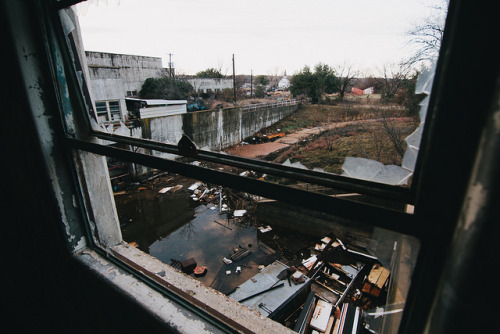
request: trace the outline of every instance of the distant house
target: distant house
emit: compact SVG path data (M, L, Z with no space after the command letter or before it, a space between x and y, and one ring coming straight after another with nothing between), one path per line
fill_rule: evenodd
M90 79L90 86L94 99L97 116L100 122L118 122L126 119L127 109L125 97L136 97L140 91L144 82L148 78L157 78L163 76L168 75L168 69L163 68L161 58L144 56L116 54L110 53L86 51L86 58Z
M374 94L374 87L370 87L363 90L355 87L353 87L352 90L352 94L355 95L369 95Z
M286 73L280 81L279 80L278 86L278 90L287 90L290 86L290 81L287 76Z

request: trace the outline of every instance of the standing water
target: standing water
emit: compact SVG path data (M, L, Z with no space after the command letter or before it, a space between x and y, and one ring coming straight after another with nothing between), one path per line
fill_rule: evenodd
M140 249L167 264L171 264L176 261L194 260L198 266L207 268L206 274L195 277L206 286L210 286L227 294L240 284L259 272L259 266L270 264L277 256L261 240L264 234L244 216L234 217L231 210L227 211L218 200L223 197L215 190L201 200L193 195L189 188L193 184L193 180L176 176L175 178L158 178L157 183L167 181L169 186L164 188L165 183L155 187L151 184L144 184L129 192L116 194L115 201L122 228L123 239L127 242L135 244ZM231 256L244 253L244 257L231 260ZM162 194L157 189L171 188Z

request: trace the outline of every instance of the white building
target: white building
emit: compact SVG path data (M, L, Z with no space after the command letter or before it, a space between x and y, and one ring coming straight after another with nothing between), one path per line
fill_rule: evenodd
M229 78L201 78L196 77L192 78L184 79L191 84L196 92L201 93L213 93L221 91L225 89L233 89L233 80Z
M287 90L290 86L290 81L287 76L286 73L280 81L279 80L278 86L278 90Z
M137 96L145 80L152 77L156 78L166 75L168 70L164 69L162 65L162 59L158 57L153 57L133 55L128 55L86 51L86 58L90 79L90 86L94 99L98 120L102 122L119 121L124 120L127 112L125 97L132 97Z

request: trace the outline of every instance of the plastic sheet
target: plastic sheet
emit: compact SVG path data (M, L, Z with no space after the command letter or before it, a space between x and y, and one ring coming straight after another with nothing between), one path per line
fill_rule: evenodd
M342 168L344 171L343 175L354 178L377 182L394 185L402 185L407 183L409 178L413 173L409 170L395 165L385 165L377 161L369 159L361 158L347 157Z

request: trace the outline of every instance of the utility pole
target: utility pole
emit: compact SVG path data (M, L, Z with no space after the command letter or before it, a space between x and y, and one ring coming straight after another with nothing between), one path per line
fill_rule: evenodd
M168 54L169 56L169 77L171 80L173 75L172 72L173 66L172 59L172 55L174 54L170 53Z
M235 73L235 64L234 53L232 56L233 73L233 92L234 102L236 105L236 90Z
M250 97L253 98L253 70L251 70L251 93Z

